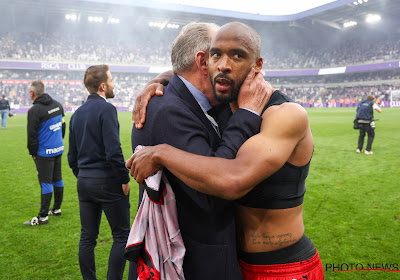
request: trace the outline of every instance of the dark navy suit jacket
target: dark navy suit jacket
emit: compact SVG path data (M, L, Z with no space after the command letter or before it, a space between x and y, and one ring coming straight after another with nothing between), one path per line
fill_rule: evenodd
M94 178L115 178L122 184L126 184L130 181L129 172L126 168L119 137L119 125L116 108L102 97L97 94L90 94L85 103L71 116L70 124L68 162L76 177L80 176Z
M234 158L241 145L250 137L259 132L262 118L244 109L239 109L235 114L231 116L227 124L226 121L231 113L227 114L225 109L221 113L225 118L225 122L220 125L224 129L221 140L193 96L178 76L174 75L165 89L163 97L153 97L148 104L144 127L140 130L133 128L132 135L132 149L139 145L147 146L166 143L183 150L200 155L228 158ZM237 259L233 203L216 197L197 192L186 185L166 169L164 169L176 196L178 220L186 250L183 267L186 280L202 280L225 279L230 280L243 279Z

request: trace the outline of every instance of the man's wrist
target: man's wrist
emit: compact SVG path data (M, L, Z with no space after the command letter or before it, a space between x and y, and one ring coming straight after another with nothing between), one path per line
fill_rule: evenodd
M166 144L159 144L157 149L154 155L154 162L159 165L165 165L165 160L167 154L168 156L168 150L169 146Z
M255 114L258 116L260 116L260 115L257 111L247 108L241 107L238 109L243 109Z

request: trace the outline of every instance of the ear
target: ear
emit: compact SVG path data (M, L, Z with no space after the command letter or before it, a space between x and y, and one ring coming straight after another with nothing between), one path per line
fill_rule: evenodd
M255 66L255 69L256 73L261 72L263 65L263 59L264 58L260 57L258 58L257 58Z
M103 92L105 91L105 83L101 83L99 86L98 91Z
M208 53L203 51L199 51L198 53L197 51L195 58L195 62L197 67L203 75L209 75L208 70Z

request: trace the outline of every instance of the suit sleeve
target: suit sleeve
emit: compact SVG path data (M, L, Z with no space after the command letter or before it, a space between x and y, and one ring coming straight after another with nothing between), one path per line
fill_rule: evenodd
M149 129L155 129L156 133L150 133L153 135L152 144L157 144L166 143L183 150L196 154L207 156L213 156L229 158L234 158L241 145L250 137L259 132L261 121L261 117L245 110L238 111L231 118L223 135L220 147L215 152L210 145L209 133L203 123L195 116L186 112L180 108L176 108L169 106L159 111L153 123L155 126ZM209 199L209 196L188 187L184 190L194 203L198 203L204 210L205 206L210 212L215 208L215 203L219 203L219 200Z
M77 162L77 147L76 145L75 136L72 128L73 116L70 121L69 136L69 142L68 161L69 165L73 172L73 174L78 178L79 170Z
M260 132L262 117L259 116L247 110L243 109L238 109L234 115L230 119L227 127L224 132L222 136L222 141L220 146L214 154L215 157L219 157L229 159L235 158L237 153L239 149L245 141L256 134Z
M241 146L246 140L259 132L261 124L262 118L253 113L243 109L239 109L230 119L228 125L223 134L221 144L215 152L210 145L210 135L202 122L195 116L186 112L180 108L169 106L160 111L156 117L153 129L159 133L152 133L153 136L152 143L157 144L166 143L183 150L193 153L206 156L213 156L231 159L235 157L237 152Z
M129 174L129 170L125 166L125 162L122 151L121 146L119 135L119 125L116 108L110 104L113 108L105 110L102 116L102 134L105 148L105 152L107 161L111 164L112 168L118 173L121 179L121 184L125 184L130 181Z
M40 120L39 115L37 109L36 111L34 106L28 112L28 117L27 123L28 121L27 128L27 145L29 152L30 156L37 156L38 146L38 131L40 123Z

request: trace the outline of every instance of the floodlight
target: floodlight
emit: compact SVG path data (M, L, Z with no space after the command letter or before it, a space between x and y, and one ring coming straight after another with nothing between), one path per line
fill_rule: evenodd
M358 5L358 2L356 1L353 2L354 5Z
M108 20L108 23L113 24L117 24L121 21L117 18L110 17Z
M79 20L79 16L75 14L66 14L65 17L66 19L71 21L75 21Z
M349 22L344 22L343 25L345 28L350 27L357 25L357 22L353 21L347 21Z
M363 3L363 0L358 0L358 3L361 4Z
M376 14L368 14L366 17L366 22L369 23L373 23L377 22L381 20L381 16Z

